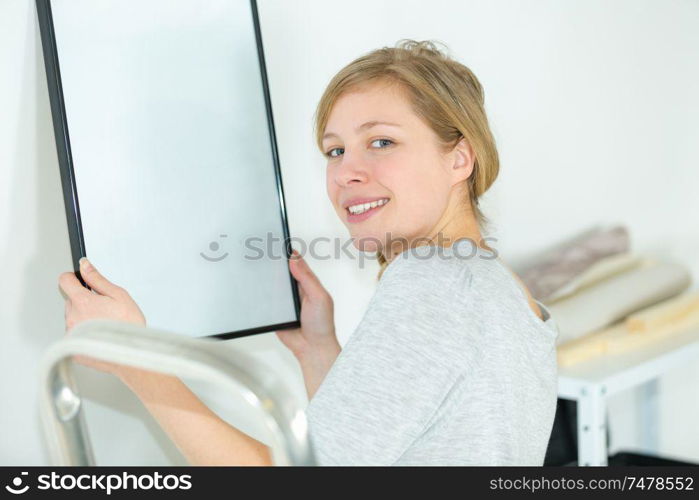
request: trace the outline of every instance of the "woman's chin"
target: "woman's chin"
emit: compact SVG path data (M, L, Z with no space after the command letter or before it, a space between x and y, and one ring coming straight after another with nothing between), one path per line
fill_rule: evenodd
M353 246L358 250L362 252L369 253L375 253L380 250L381 246L378 238L370 236L364 235L356 235L352 237L353 239Z

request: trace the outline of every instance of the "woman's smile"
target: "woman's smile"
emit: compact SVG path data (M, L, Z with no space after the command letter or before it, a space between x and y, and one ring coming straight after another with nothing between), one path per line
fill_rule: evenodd
M369 218L382 209L391 199L383 198L372 202L359 203L351 205L346 208L347 220L350 223L359 223Z

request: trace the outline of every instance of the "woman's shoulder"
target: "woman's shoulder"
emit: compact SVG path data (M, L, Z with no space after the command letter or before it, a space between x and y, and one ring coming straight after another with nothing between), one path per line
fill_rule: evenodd
M441 247L424 245L406 250L394 257L384 271L369 305L368 316L373 318L372 313L383 319L390 318L414 331L417 323L426 323L416 335L426 339L428 346L436 337L443 341L452 336L463 341L465 330L474 330L478 328L479 315L473 311L479 301L474 299L475 287L474 276L481 273L475 260L482 256L482 248L475 255L468 250L467 243L457 242L450 247Z
M532 309L526 293L516 276L500 259L498 253L478 246L470 238L456 240L450 247L442 247L425 245L406 250L394 258L384 272L378 288L398 290L416 300L429 294L438 303L451 303L462 316L467 315L470 324L480 323L485 327L493 327L501 323L509 323L517 325L556 331L555 322L546 309L539 303L543 318L539 317Z
M450 246L424 245L408 249L395 256L385 270L379 283L379 286L398 283L409 285L443 289L458 286L464 291L472 286L473 276L487 271L497 255L476 245L468 237L456 241Z

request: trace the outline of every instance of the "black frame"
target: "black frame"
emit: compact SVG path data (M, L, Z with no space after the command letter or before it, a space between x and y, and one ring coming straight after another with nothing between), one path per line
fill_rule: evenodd
M51 6L51 0L36 0L36 4L53 122L63 195L66 213L74 271L79 280L85 287L90 289L81 276L78 263L81 257L86 256L86 252L77 191L60 71ZM285 241L284 247L288 260L291 256L291 246L275 131L257 6L256 0L250 0L255 35L270 137ZM300 301L297 282L289 270L289 276L293 295L296 317L295 321L201 337L225 340L290 328L300 328Z

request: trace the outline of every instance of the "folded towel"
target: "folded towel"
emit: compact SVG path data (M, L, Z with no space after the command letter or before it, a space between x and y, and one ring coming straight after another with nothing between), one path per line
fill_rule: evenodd
M634 312L679 294L688 288L692 282L688 269L678 263L658 261L647 257L641 265L608 278L580 290L574 294L547 306L556 321L560 333L557 339L559 345L609 325Z
M615 226L610 228L596 227L560 244L541 254L535 261L517 269L519 275L533 296L537 299L544 302L591 267L595 263L608 256L629 252L629 231L623 226Z
M551 303L571 295L584 288L595 284L605 279L633 268L639 267L644 261L644 257L628 252L607 256L594 263L587 269L547 297L545 303Z
M608 327L564 344L557 349L558 367L565 367L601 356L622 354L659 343L675 336L690 332L699 328L699 292L688 292L666 300L633 314L627 318Z

